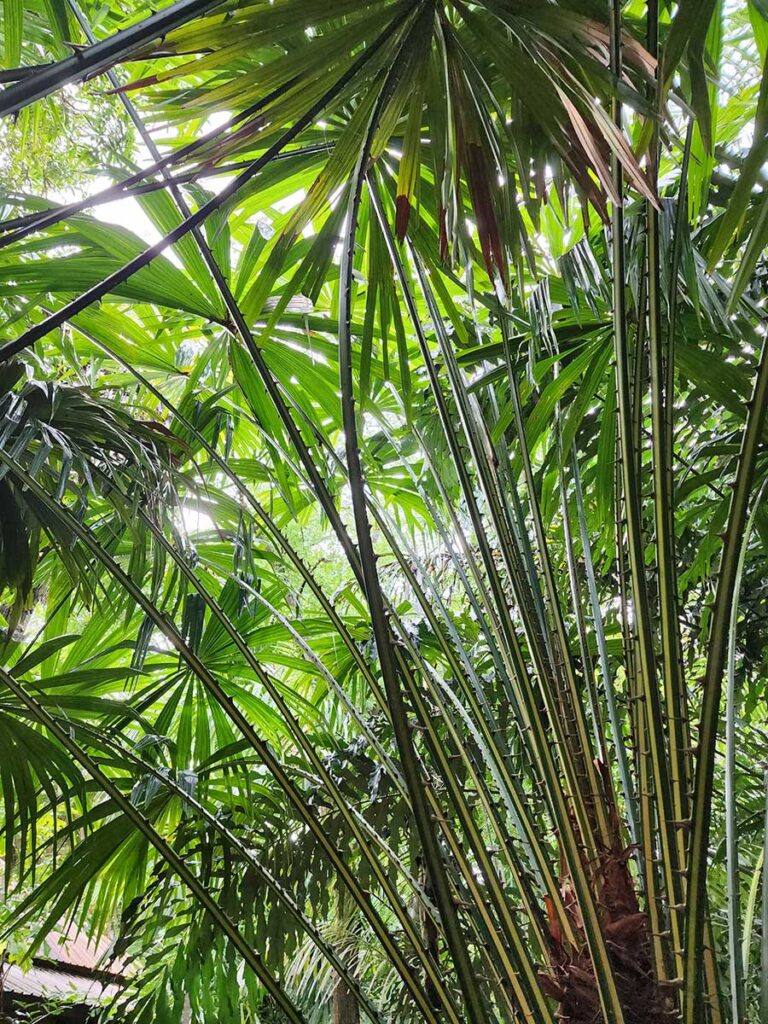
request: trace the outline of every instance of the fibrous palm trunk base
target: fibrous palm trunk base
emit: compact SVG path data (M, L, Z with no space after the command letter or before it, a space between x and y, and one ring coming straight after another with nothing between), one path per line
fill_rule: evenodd
M592 874L594 891L600 911L602 929L614 974L626 1024L672 1024L677 1018L670 992L659 983L654 973L648 930L648 917L640 909L635 881L628 866L634 849L623 847L619 823L617 818L614 822L614 842L611 848L602 852ZM584 933L582 920L567 870L561 865L561 891L578 940L577 947L565 940L550 901L547 897L550 942L548 971L540 975L544 992L559 1003L558 1019L569 1024L592 1024L603 1019L599 995Z

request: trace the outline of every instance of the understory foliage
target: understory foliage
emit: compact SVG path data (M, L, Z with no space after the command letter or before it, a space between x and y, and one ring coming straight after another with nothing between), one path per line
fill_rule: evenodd
M55 925L110 939L127 981L100 1017L140 1024L235 1022L627 1024L743 1024L768 1020L768 879L765 760L768 654L768 353L764 294L768 229L768 14L764 2L597 0L178 0L172 4L6 0L2 9L2 137L10 147L0 208L0 837L7 908L0 920L4 957L27 964Z

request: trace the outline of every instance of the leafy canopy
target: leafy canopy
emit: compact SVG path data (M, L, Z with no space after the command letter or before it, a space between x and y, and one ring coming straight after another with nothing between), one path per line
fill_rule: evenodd
M142 1021L517 1022L758 1021L768 1005L765 790L768 355L764 314L768 31L763 4L418 0L183 0L162 6L6 0L0 25L4 163L0 219L0 595L5 635L0 672L0 826L8 909L0 922L9 956L27 962L55 924L109 937L130 967L122 995L102 1016Z

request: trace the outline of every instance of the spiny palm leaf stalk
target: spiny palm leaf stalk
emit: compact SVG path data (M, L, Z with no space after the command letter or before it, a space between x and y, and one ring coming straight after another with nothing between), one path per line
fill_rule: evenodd
M134 165L105 150L94 157L95 187L64 198L5 192L0 213L0 607L5 623L0 685L0 820L8 909L0 920L4 957L25 962L53 927L83 929L135 963L117 1005L100 1011L135 1021L527 1022L749 1022L765 1007L765 631L768 348L762 303L768 22L757 3L746 12L709 0L667 4L429 0L228 0L163 6L12 0L3 7L3 113L17 115L21 141L39 140L46 116L88 117L88 107L66 109L87 78L107 87L88 100L128 119L142 145Z

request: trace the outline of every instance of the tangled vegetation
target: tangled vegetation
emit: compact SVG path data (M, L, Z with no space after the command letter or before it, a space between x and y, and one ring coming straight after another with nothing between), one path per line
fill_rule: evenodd
M768 12L764 0L610 0L181 0L160 6L116 0L5 0L2 10L0 257L0 834L7 905L0 919L3 955L25 964L55 925L109 938L127 970L122 994L97 1012L103 1021L378 1024L658 1024L768 1021L768 503L768 355L765 289L768 230Z

